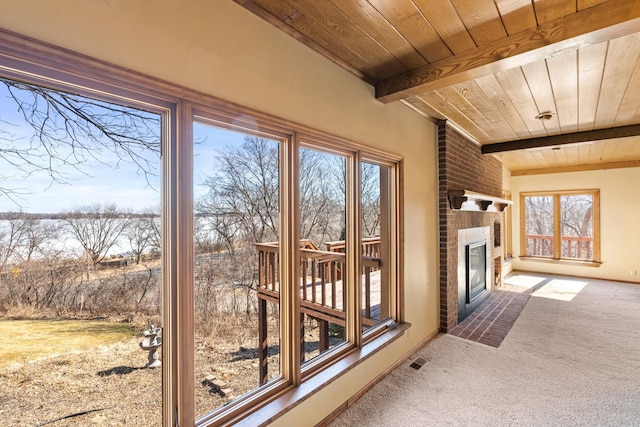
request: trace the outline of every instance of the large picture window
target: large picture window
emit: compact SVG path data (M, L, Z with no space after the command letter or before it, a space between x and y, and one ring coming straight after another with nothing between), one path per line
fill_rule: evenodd
M521 193L521 252L522 256L562 260L600 262L599 209L599 190L593 190L569 191L536 193Z
M9 425L49 423L72 416L81 424L222 425L258 415L268 404L288 393L287 406L312 394L315 387L299 387L307 381L322 385L402 334L400 207L401 158L325 133L101 63L97 68L90 59L48 47L31 57L32 39L23 43L12 36L0 43L0 75L3 99L0 120L0 333L13 338L0 345L0 390L16 410L2 412ZM32 332L14 319L43 316L74 322ZM44 345L35 350L26 345L30 334ZM47 362L31 364L24 354L36 355ZM268 408L264 420L275 417ZM79 329L88 333L78 340ZM287 410L276 401L277 411Z
M6 404L0 410L3 425L42 425L56 422L88 409L111 424L162 424L161 328L162 287L161 164L163 115L131 100L125 103L113 97L69 92L12 79L0 78L0 338L0 392ZM117 406L122 402L150 408L138 415Z

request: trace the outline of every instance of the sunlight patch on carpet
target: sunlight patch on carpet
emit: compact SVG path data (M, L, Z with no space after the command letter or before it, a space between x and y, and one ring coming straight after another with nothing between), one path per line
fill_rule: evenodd
M546 280L546 278L529 275L519 274L515 274L505 278L504 283L511 285L520 287L529 288L537 285L541 283Z
M532 295L538 297L548 298L563 301L570 301L574 299L576 295L580 293L587 283L585 282L570 280L563 280L555 279L534 292Z

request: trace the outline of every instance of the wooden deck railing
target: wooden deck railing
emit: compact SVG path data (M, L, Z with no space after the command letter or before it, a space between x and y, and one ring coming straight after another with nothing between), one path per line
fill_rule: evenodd
M381 240L379 236L375 236L362 239L362 252L363 256L368 257L380 258L380 246ZM345 253L346 243L343 239L342 241L338 241L326 242L324 243L328 251L333 252L338 252Z
M345 283L342 279L346 261L345 242L329 242L327 251L319 250L311 241L301 241L300 256L300 298L301 312L317 321L319 325L319 348L321 353L329 348L329 322L345 327L344 296L346 294ZM268 357L267 312L266 305L267 301L278 304L280 299L279 252L278 242L256 243L258 254L258 280L259 350L260 384L265 384L268 380ZM380 319L379 298L373 298L371 294L380 293L380 280L372 280L372 273L380 269L380 238L363 239L362 277L363 295L362 323L369 326L376 324ZM304 334L302 334L301 354L304 361Z
M345 265L344 241L330 242L326 245L330 250L325 251L319 250L310 241L302 241L300 252L300 290L302 306L310 311L317 311L318 317L340 324L344 322L344 314L343 297L345 293L342 277ZM280 290L278 248L277 242L255 244L258 251L258 290L274 303L279 298L278 294ZM380 238L375 238L363 239L362 275L365 319L371 319L372 315L371 299L372 285L371 274L380 269Z
M562 246L562 258L591 259L593 256L593 237L561 236ZM529 234L525 236L528 251L527 255L534 256L553 256L553 236L545 235L537 235ZM532 250L529 252L529 247Z

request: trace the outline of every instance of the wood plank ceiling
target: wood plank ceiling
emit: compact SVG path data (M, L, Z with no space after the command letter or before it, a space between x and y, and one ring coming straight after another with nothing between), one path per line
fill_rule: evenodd
M563 170L640 166L640 0L234 0L239 4L271 23L374 86L377 99L383 102L402 102L432 120L447 119L482 145L484 152L497 154L514 175ZM542 113L548 113L546 119L536 118Z

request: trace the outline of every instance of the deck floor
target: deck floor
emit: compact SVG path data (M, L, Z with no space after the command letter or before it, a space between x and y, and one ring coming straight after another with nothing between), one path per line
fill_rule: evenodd
M380 312L381 292L380 271L375 271L370 273L370 305L373 314L376 310L374 307L377 307L378 316ZM325 302L324 306L335 309L339 311L343 311L344 304L343 303L344 299L342 281L338 280L336 283L336 306L332 308L332 289L330 283L325 286ZM315 302L313 299L313 288L310 277L306 285L306 301L313 301L318 304L322 304L322 293L323 287L320 281L316 281L315 292ZM363 290L362 299L363 307L367 306L364 291L364 275L362 275L362 280L361 285Z

